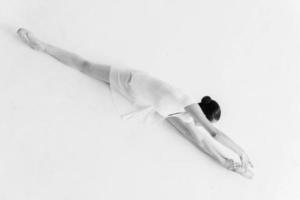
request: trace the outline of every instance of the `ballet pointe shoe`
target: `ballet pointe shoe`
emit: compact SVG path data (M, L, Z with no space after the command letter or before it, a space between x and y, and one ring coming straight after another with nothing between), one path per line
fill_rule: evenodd
M17 31L17 33L20 39L26 44L30 47L35 50L44 51L45 49L45 44L36 38L31 32L24 28L19 28Z

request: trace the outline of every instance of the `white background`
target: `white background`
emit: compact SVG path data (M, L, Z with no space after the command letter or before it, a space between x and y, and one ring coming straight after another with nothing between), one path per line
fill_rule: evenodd
M1 0L0 17L0 199L15 200L28 199L32 200L61 199L144 199L232 199L300 199L299 174L300 133L298 127L300 108L299 82L300 18L300 4L295 0L236 1L232 0L193 1L159 0L144 1L138 0L87 0L83 1L63 0L8 0ZM113 109L110 93L106 85L89 78L43 54L32 50L19 41L14 31L20 26L28 28L42 40L75 52L92 61L111 64L118 63L149 72L183 89L199 101L205 95L210 95L218 101L222 110L221 121L216 125L245 148L255 166L255 177L250 181L221 167L186 141L167 123L153 127L146 127L119 119Z

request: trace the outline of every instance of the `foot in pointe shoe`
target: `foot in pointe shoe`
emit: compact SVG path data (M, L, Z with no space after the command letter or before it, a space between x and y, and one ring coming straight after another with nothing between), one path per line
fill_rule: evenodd
M39 40L33 36L33 34L29 31L23 28L19 28L17 31L17 33L22 41L30 47L35 50L39 50L43 51L45 48L45 47L44 43Z

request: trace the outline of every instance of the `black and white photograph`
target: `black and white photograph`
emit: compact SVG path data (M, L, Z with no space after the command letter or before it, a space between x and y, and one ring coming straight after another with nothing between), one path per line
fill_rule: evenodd
M0 0L0 200L155 200L200 200L251 200L255 199L290 200L300 199L300 128L300 2L295 0L213 1L179 0L74 0Z

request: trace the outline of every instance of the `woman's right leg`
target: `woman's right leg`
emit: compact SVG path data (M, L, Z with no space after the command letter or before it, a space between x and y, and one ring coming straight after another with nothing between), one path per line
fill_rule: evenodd
M24 42L32 48L43 52L53 57L59 61L64 64L72 67L80 71L85 74L98 80L103 81L109 84L110 65L106 65L93 63L83 58L76 54L43 42L34 37L32 33L31 34L28 30L21 28L16 31L22 40Z

